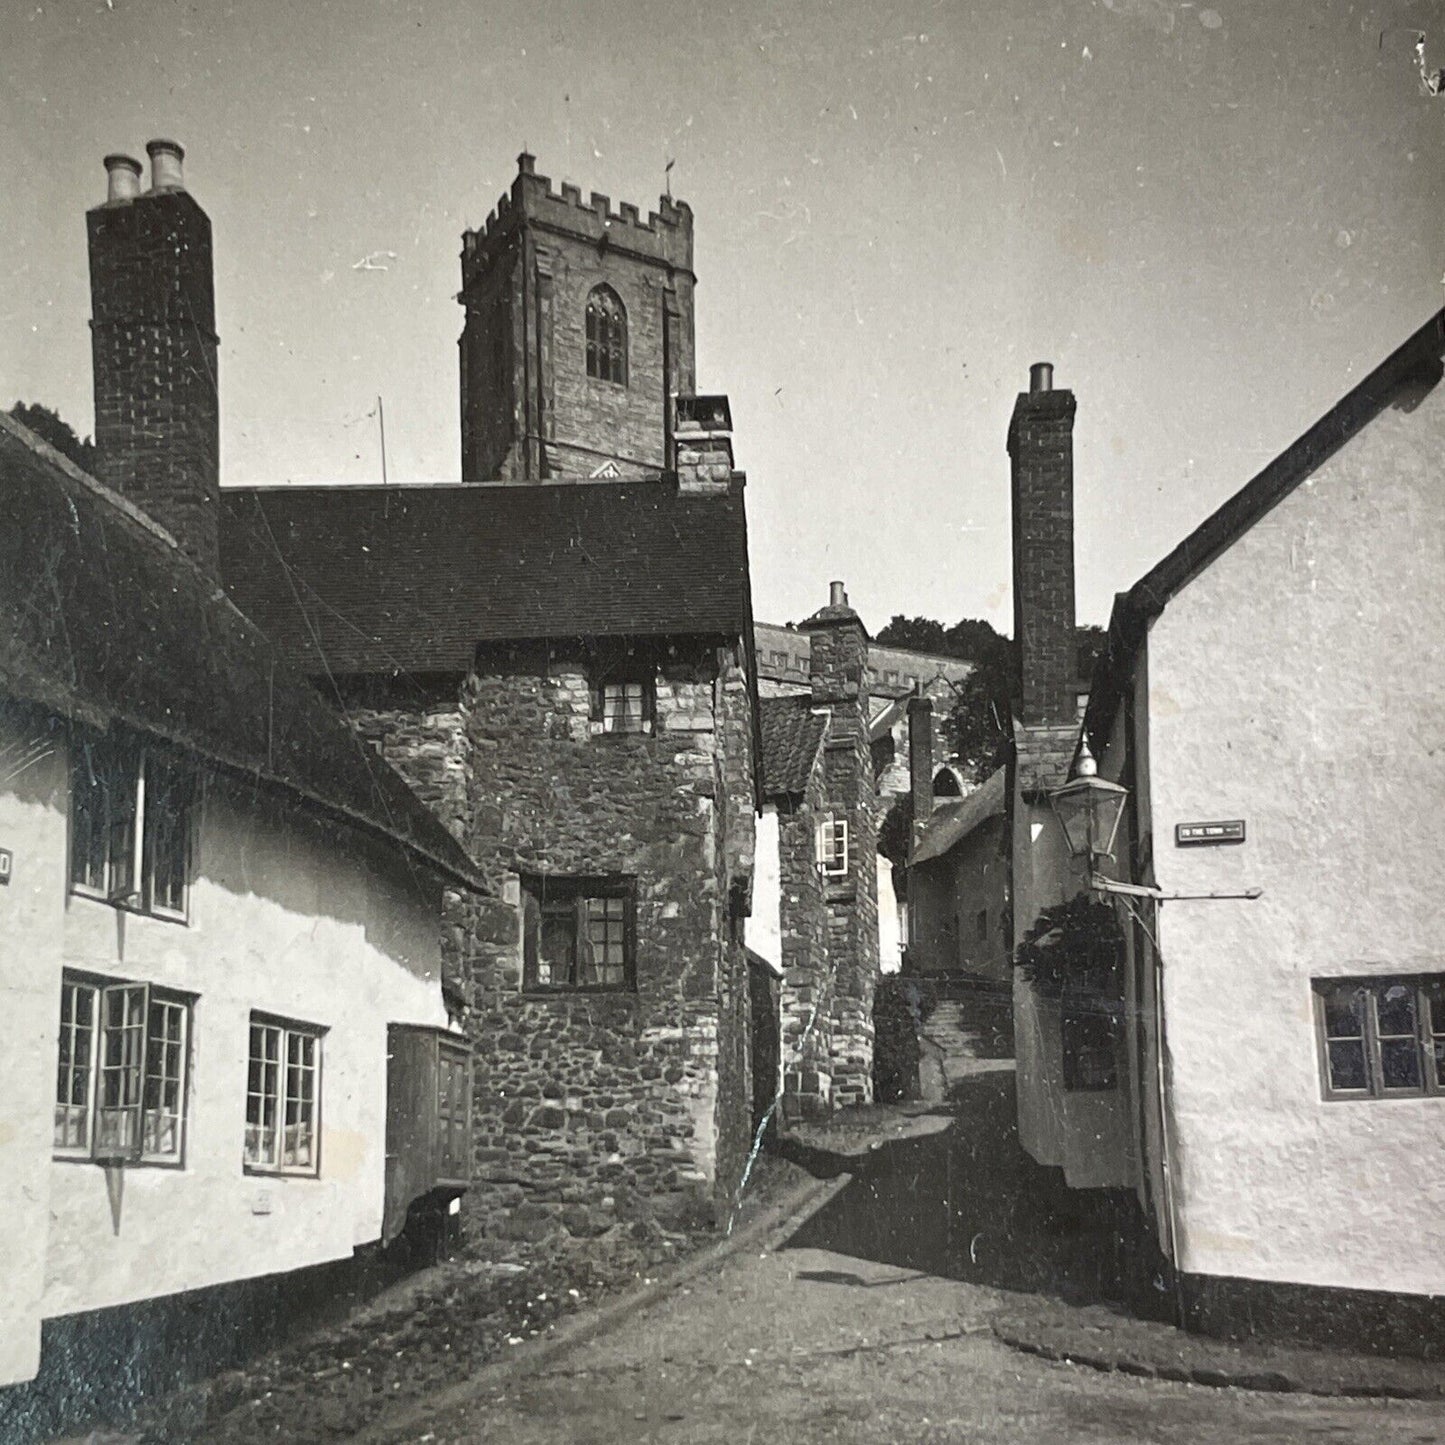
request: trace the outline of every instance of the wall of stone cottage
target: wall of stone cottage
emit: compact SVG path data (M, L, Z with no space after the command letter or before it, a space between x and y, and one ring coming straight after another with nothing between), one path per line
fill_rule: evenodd
M822 759L822 807L848 822L848 871L846 877L825 877L826 949L833 990L830 1039L833 1108L872 1102L873 1005L879 962L876 861L878 812L867 718L868 638L855 614L846 612L829 617L825 614L808 622L812 694L815 704L829 708L829 718Z
M746 954L730 915L745 907L752 860L751 742L745 673L735 652L709 645L675 648L659 665L653 735L600 735L592 722L588 656L580 647L490 649L457 692L439 684L424 696L351 689L347 701L351 720L410 781L468 847L497 893L491 900L451 896L443 947L474 1043L474 1178L464 1209L469 1232L537 1239L561 1227L582 1237L643 1216L669 1221L727 1204L749 1145ZM624 993L524 994L519 873L624 875L636 878L636 990Z
M753 1060L752 983L744 937L744 922L750 910L755 860L756 808L754 725L755 709L742 656L730 650L722 658L715 690L718 722L718 797L723 845L716 856L718 898L724 902L724 926L720 935L717 1082L718 1095L715 1194L720 1206L734 1200L753 1141Z
M830 1046L833 1077L832 1099L834 1108L871 1103L874 1030L872 1013L879 963L876 855L877 851L877 817L866 728L846 727L825 743L823 768L827 806L847 816L849 823L849 872L846 879L825 879L827 950L833 983L833 999Z
M834 989L827 948L827 912L822 878L816 867L816 832L824 798L822 771L814 768L805 795L791 812L779 812L779 835L781 896L781 965L785 973L780 992L783 1087L782 1113L785 1122L826 1116L832 1109L832 1035Z

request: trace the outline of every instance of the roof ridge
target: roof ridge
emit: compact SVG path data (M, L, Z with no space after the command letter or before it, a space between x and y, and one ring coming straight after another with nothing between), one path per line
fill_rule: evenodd
M101 499L171 547L194 568L207 576L201 568L180 549L177 539L148 513L82 468L72 460L8 413L0 410L0 429L11 433L21 444L74 481L96 494Z

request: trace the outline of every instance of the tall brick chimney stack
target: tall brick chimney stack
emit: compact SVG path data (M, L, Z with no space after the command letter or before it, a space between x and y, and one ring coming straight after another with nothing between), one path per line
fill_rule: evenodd
M214 574L218 564L218 401L211 228L207 216L183 186L183 148L169 140L152 140L147 147L152 167L152 185L140 193L140 163L125 155L107 156L108 199L87 213L92 305L92 357L98 475L169 531L188 555Z
M1052 389L1052 365L1040 362L1031 367L1029 392L1018 395L1008 434L1012 479L1012 533L1014 629L1021 664L1020 721L1031 727L1067 724L1076 718L1075 595L1073 532L1073 429L1076 401L1072 391Z

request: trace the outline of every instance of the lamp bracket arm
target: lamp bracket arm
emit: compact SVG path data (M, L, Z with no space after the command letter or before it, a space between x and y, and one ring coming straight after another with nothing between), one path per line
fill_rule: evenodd
M1098 892L1138 897L1146 897L1162 901L1256 900L1264 895L1262 887L1253 887L1241 892L1216 892L1194 893L1167 892L1151 886L1123 883L1093 873L1090 880L1090 888Z

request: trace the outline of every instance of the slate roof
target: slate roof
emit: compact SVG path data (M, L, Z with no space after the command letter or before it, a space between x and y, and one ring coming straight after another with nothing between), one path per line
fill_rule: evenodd
M988 820L1005 815L1007 770L1005 766L999 768L981 785L966 797L937 807L929 819L909 862L910 867L944 856Z
M0 417L0 693L101 728L116 723L176 744L219 768L270 784L338 818L401 844L415 857L456 881L480 887L479 877L459 845L391 768L370 754L303 676L289 669L273 646L227 599L214 580L183 555L168 534L128 502L95 481L7 416Z
M669 480L556 484L364 487L298 486L223 491L221 526L222 576L236 603L308 671L341 673L463 671L471 666L478 641L691 633L735 637L751 631L745 512L741 479L724 495L687 495Z
M1139 648L1151 622L1178 592L1290 494L1361 429L1392 403L1409 407L1420 392L1439 382L1445 350L1445 310L1440 310L1277 457L1213 513L1114 604L1107 645L1091 681L1086 729L1100 756Z
M821 745L827 721L825 716L814 713L811 695L797 695L762 699L760 706L762 749L762 795L767 798L804 794Z

